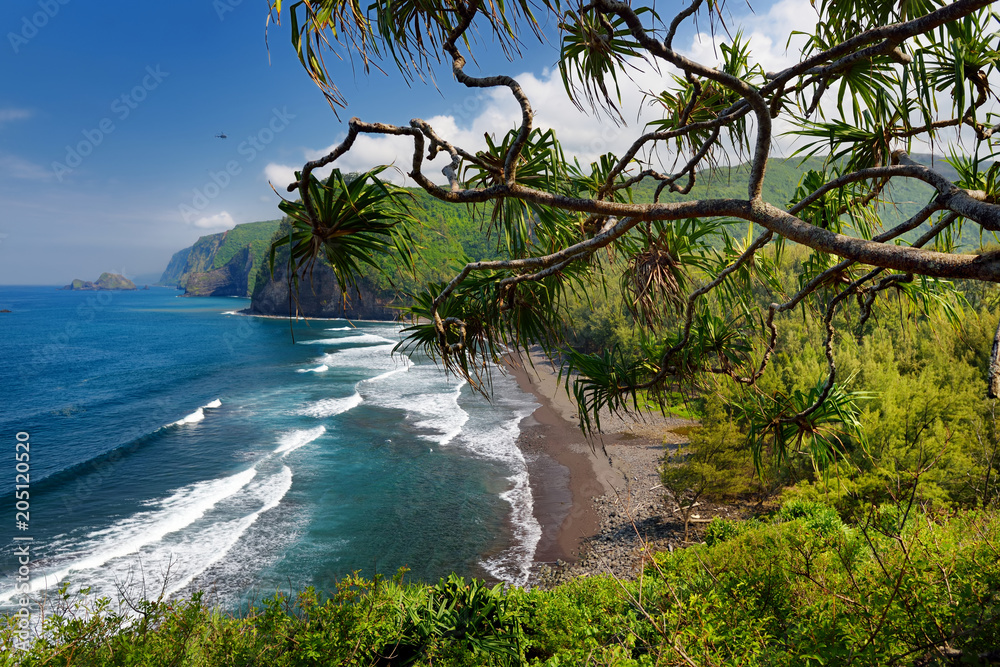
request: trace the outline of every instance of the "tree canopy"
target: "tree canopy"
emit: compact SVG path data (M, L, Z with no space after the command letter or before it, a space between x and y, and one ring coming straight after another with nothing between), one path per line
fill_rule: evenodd
M488 136L485 151L455 145L423 119L400 125L350 118L345 139L328 154L305 164L288 188L302 199L285 205L297 218L291 258L304 264L325 256L347 281L352 265L337 266L337 257L360 257L369 249L408 250L406 227L412 220L404 193L380 181L376 171L348 185L337 170L325 183L315 174L351 150L360 135L397 135L413 141L409 178L440 201L475 207L503 257L457 265L453 277L413 294L407 344L421 347L478 387L488 386L489 371L509 349L522 350L535 343L566 354L584 428L599 428L602 409L628 410L640 391L661 392L717 376L746 389L741 409L751 441L781 454L805 442L834 447L839 436L825 434L852 428L856 399L838 372L833 339L847 331L863 336L865 322L892 299L919 309L948 308L958 297L952 281L1000 282L1000 253L990 252L984 239L1000 230L1000 166L993 161L1000 146L1000 116L995 105L1000 19L987 0L812 0L817 16L815 33L796 36L802 57L781 71L767 72L754 60L754 45L729 20L721 0L692 0L672 17L659 6L626 0L516 0L374 0L366 7L353 0L271 1L272 17L290 23L293 47L335 111L347 104L326 66L329 55L350 52L368 67L394 66L410 78L428 77L437 63L449 64L455 80L471 89L507 89L521 114ZM506 75L472 76L466 61L490 43L516 61L526 40L553 38L542 26L558 26L559 70L569 102L618 124L636 113L621 106L620 82L634 66L657 68L662 87L645 95L657 116L636 129L630 146L584 165L566 156L553 130L535 127L532 101L518 80ZM826 367L812 389L776 397L756 387L776 350L782 318L801 306L820 313L825 332ZM642 354L628 356L614 347L589 354L565 348L559 317L573 294L589 294L615 288L633 315ZM770 158L782 137L794 138L794 155L809 165L788 202L767 202L762 195ZM695 62L673 44L681 26L696 20L722 37L718 63ZM928 185L932 194L892 227L883 220L915 182ZM696 186L722 171L741 183L715 198ZM779 276L780 258L796 246L802 262L794 286ZM441 185L425 173L427 162L442 153L449 159ZM991 395L1000 394L1000 362L995 342L988 376ZM943 153L946 170L913 158L932 149Z

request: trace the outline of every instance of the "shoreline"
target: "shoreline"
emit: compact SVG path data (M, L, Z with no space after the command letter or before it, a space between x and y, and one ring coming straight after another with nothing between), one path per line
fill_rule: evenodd
M512 359L507 367L522 391L532 394L539 404L535 411L521 422L517 445L525 456L534 506L534 514L543 532L534 553L534 566L573 559L583 539L597 532L600 526L600 518L593 506L593 499L607 492L608 488L599 479L590 449L581 431L559 413L548 396L540 390L537 377L532 377L530 367Z
M331 318L319 317L306 317L301 315L295 316L273 315L249 312L249 308L245 308L241 310L231 311L227 311L223 314L229 314L268 319L286 320L303 321L308 323L308 321L345 321L349 323L358 322L382 324L405 324L397 320L385 320L335 317ZM246 297L230 297L233 298L248 298Z
M535 552L531 585L547 588L576 577L607 573L626 578L637 574L646 558L645 544L667 551L682 545L683 525L666 504L659 480L659 464L667 450L687 442L686 429L695 422L656 414L622 418L602 414L603 433L588 441L578 426L576 409L550 360L533 353L529 363L522 359L508 359L507 369L523 391L533 394L540 406L522 422L518 444L526 458L534 504L534 514L543 531Z

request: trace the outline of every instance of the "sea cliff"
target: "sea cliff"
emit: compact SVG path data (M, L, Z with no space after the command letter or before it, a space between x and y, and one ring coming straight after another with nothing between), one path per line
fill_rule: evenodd
M174 254L159 281L160 285L176 287L185 290L185 296L234 296L249 297L253 292L259 267L267 256L271 239L278 228L279 221L274 220L240 224L224 232L200 237L193 245Z
M317 262L312 272L299 272L299 288L296 296L290 295L287 265L276 262L272 278L266 266L262 267L263 280L259 277L252 296L251 307L242 312L248 314L287 317L338 318L395 321L398 311L391 306L397 305L392 294L383 293L375 288L365 279L360 280L357 290L349 289L346 296L337 283L333 271L325 264Z
M220 268L201 272L194 272L187 274L185 284L185 296L235 296L239 297L248 296L253 284L250 279L258 265L248 245L238 252L224 265Z

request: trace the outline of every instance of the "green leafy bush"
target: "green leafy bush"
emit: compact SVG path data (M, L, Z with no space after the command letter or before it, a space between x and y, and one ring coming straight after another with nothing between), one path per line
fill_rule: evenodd
M708 527L706 544L657 555L641 577L625 582L602 576L577 579L549 591L505 588L452 576L434 585L402 583L401 575L390 580L347 577L325 597L307 589L293 599L279 594L234 616L207 608L198 596L186 601L97 602L62 592L59 608L50 610L44 634L22 653L0 652L2 665L152 665L300 667L326 665L607 665L736 664L788 666L810 664L913 665L947 661L982 665L1000 646L1000 515L978 509L946 517L896 505L873 509L856 525L843 524L831 508L796 500L786 504L768 519L748 522L715 521ZM3 648L12 647L14 624L0 630Z

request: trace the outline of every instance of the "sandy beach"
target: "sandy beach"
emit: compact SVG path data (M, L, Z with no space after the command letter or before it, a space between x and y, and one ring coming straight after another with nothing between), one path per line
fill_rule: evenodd
M602 414L603 433L588 440L579 428L576 408L551 361L534 354L530 363L511 363L510 368L522 389L535 395L541 406L521 424L520 446L527 459L535 505L535 515L543 530L536 552L535 585L547 586L581 575L608 573L623 577L635 575L642 563L646 546L666 550L680 544L684 527L665 503L659 479L659 464L668 449L686 441L685 432L694 422L650 413L630 420Z

